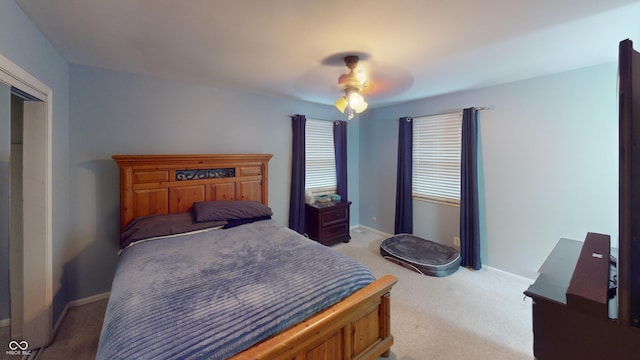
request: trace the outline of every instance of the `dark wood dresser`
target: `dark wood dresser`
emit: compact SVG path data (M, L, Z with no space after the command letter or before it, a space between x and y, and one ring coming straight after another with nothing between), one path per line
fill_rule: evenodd
M305 209L306 233L312 239L324 245L332 245L339 242L347 242L351 239L349 233L349 227L350 201L332 202L320 203L306 204Z
M532 298L534 353L535 358L539 360L594 359L640 360L640 328L621 325L617 320L617 298L606 300L602 308L593 308L572 300L572 289L576 283L572 280L577 271L579 279L585 267L580 265L585 258L589 259L593 257L591 251L583 254L582 249L588 244L574 240L561 239L555 247L540 269L538 278L524 293ZM587 289L590 295L599 289L595 283L592 289ZM587 276L586 279L596 279L600 276ZM606 293L608 286L605 279L604 288ZM608 263L608 254L602 260ZM592 266L588 265L586 269L588 272Z

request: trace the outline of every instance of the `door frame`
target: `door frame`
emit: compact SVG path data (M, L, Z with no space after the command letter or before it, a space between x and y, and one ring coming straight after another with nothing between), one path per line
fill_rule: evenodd
M22 331L21 340L27 341L30 349L44 347L50 343L52 331L53 277L52 264L52 103L52 89L8 59L0 53L0 82L16 88L40 100L24 103L24 160L23 177L24 181L23 206L24 244L25 264L23 274L23 290L22 299L23 324L18 324Z

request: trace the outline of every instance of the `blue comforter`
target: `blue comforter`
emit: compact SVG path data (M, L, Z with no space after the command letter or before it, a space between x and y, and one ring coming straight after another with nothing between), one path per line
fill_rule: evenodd
M222 359L227 358L281 331L338 302L350 294L372 282L374 278L370 271L355 261L279 225L274 220L264 220L224 230L220 229L143 242L126 249L121 255L114 279L98 349L97 359Z

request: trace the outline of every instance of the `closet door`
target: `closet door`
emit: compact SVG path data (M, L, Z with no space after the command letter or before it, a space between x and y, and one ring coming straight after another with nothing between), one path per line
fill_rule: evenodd
M51 213L50 180L42 181L42 169L46 169L52 160L48 157L49 150L46 144L42 139L50 139L47 127L42 125L47 116L47 103L39 101L25 101L23 117L23 160L25 165L22 170L23 202L23 249L24 253L23 276L23 339L28 341L30 348L36 348L45 346L49 344L52 330L52 288L51 257L52 245L50 241L51 227ZM38 223L42 226L32 226ZM44 219L46 223L42 227Z
M14 319L11 309L10 293L16 291L12 288L20 282L12 280L17 275L9 271L10 267L10 262L14 263L15 254L9 252L10 246L10 230L12 218L10 214L11 208L10 203L12 199L10 195L11 187L10 188L11 170L10 164L11 148L11 91L9 86L0 82L0 318L1 326L6 326L10 319Z

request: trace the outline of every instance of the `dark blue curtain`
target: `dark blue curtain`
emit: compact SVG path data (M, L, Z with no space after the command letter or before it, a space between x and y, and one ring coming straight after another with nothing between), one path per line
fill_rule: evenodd
M306 116L302 115L296 115L292 117L292 159L291 182L290 197L289 220L289 228L301 234L305 232L305 139Z
M394 231L396 234L401 233L413 233L413 224L412 191L412 153L413 123L412 119L408 117L404 117L399 120L398 152L397 171L396 206L395 219L395 226Z
M469 267L479 270L481 267L480 248L479 225L478 185L477 166L477 141L478 137L477 110L473 108L469 108L463 110L462 129L461 179L460 210L460 238L462 266Z
M336 170L337 194L340 194L342 200L344 201L348 200L347 181L347 122L343 121L334 121L334 131L333 129L334 142Z

